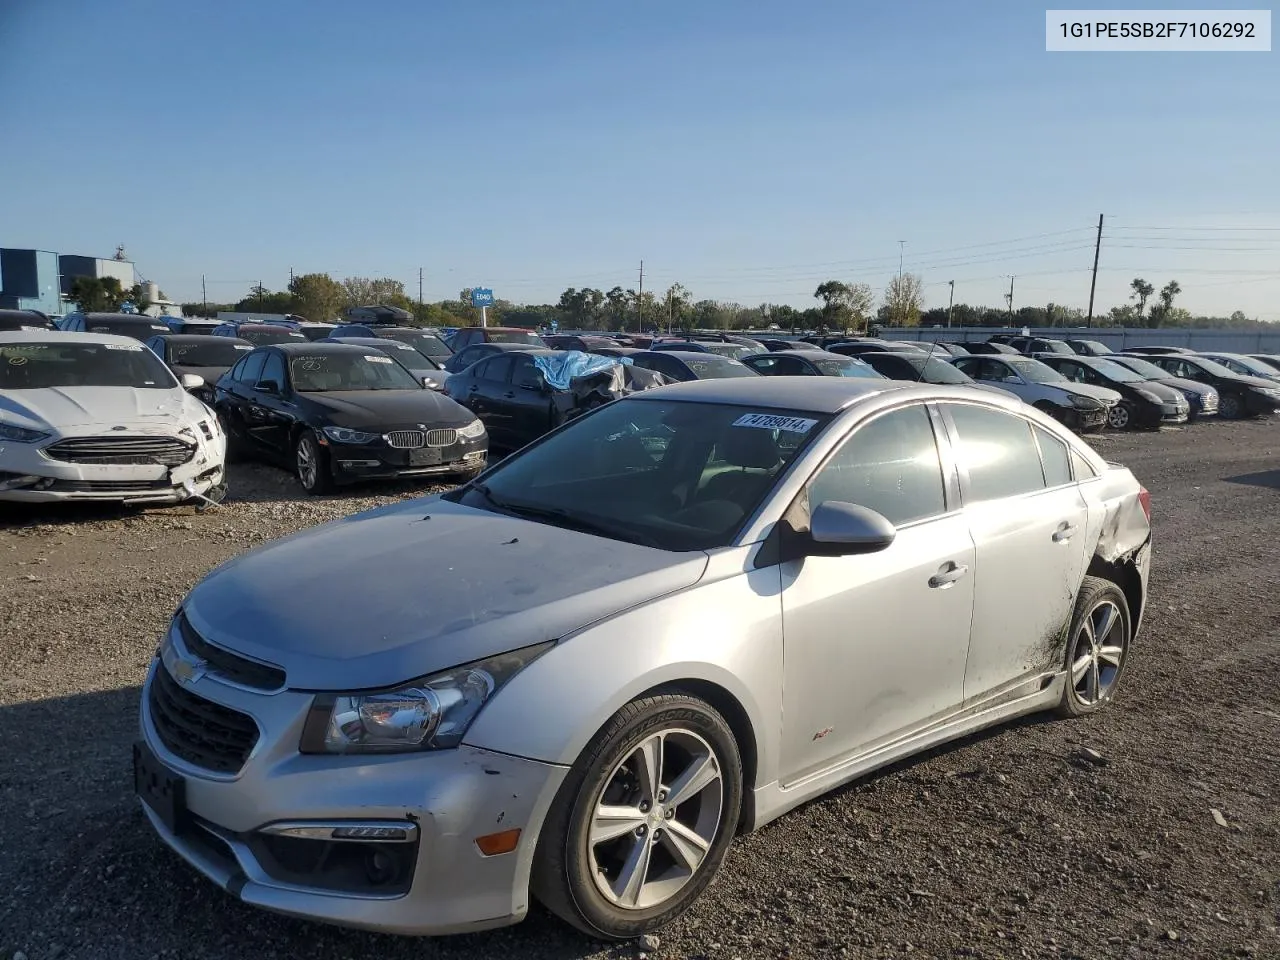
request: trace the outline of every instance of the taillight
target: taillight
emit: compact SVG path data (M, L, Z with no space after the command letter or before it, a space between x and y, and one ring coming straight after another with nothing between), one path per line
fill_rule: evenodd
M1149 523L1151 519L1151 494L1145 487L1141 487L1138 496L1138 500Z

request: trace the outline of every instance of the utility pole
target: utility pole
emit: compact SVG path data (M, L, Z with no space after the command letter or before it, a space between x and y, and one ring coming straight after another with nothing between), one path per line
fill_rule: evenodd
M1006 296L1009 306L1009 313L1010 323L1012 326L1013 316L1014 278L1014 275L1010 275L1010 291Z
M1093 314L1097 275L1099 259L1104 215L1100 213L1098 222L1096 243L1095 244L1095 255L1092 274L1087 322L1086 326L1091 328Z
M643 334L643 288L644 262L641 258L639 270L639 291L637 303L638 315L638 333Z
M294 283L294 272L292 266L289 269L290 278L289 279L289 291L292 292Z
M903 274L903 258L904 254L905 240L899 240L900 250L900 259L898 279L901 282Z
M947 325L949 329L952 324L952 315L954 303L954 292L955 280L949 281L950 295L947 317Z
M262 312L264 307L263 299L264 291L264 287L262 281L260 280L257 286L259 308L259 312Z
M204 274L202 274L202 299L203 315L207 318L208 316L207 301L207 293L206 278Z
M420 267L419 272L419 299L420 313L423 309L423 268Z

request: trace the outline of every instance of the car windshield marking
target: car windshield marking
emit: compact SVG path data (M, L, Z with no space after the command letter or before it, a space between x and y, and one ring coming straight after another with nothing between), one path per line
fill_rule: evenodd
M543 507L499 498L483 483L473 481L468 487L479 492L496 510L514 515L523 519L546 522L552 525L585 533L630 542L649 547L659 548L658 542L653 538L626 527L591 519L562 508Z

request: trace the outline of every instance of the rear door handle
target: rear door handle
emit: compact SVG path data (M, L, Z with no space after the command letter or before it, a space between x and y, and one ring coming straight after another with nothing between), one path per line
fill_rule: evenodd
M929 579L928 584L930 588L946 589L967 574L968 565L949 562L940 567L937 573Z
M516 395L514 392L508 392L504 394L504 398L509 399L514 399Z
M1052 535L1052 540L1057 543L1063 543L1068 542L1075 533L1077 528L1068 522L1064 522L1059 527Z

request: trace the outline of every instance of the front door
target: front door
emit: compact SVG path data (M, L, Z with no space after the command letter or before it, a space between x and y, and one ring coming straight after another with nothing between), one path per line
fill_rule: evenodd
M814 476L805 490L810 510L826 500L856 503L880 512L899 528L894 543L879 553L838 557L807 557L782 564L784 648L783 785L797 781L957 709L961 703L973 597L974 547L938 450L933 419L924 404L912 404L879 415L859 426Z
M953 430L968 523L977 551L972 631L964 683L965 701L980 699L1028 684L1035 688L1043 675L1063 668L1065 635L1084 573L1088 506L1063 464L1068 456L1061 441L1017 414L973 404L950 403L943 406Z

